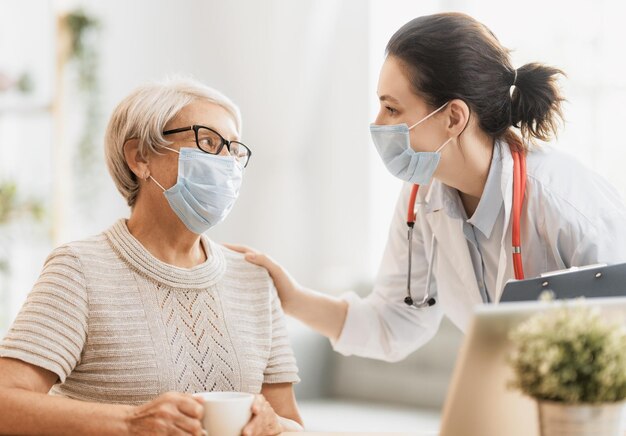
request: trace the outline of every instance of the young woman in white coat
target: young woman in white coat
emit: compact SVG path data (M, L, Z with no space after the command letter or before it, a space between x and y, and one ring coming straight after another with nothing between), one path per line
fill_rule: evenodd
M488 28L465 14L447 13L416 18L399 29L389 42L378 85L380 112L370 129L375 146L389 171L407 183L400 192L382 262L372 293L364 299L350 293L338 299L303 287L268 256L240 246L249 261L267 268L274 279L285 311L330 338L336 352L393 361L402 359L434 336L444 313L463 331L468 327L474 305L499 301L506 280L525 277L530 279L548 271L589 264L626 262L626 210L619 195L604 179L570 157L547 146L533 145L534 140L550 141L560 121L562 100L557 81L562 72L535 62L514 69L508 53ZM411 193L419 184L413 213L408 213Z

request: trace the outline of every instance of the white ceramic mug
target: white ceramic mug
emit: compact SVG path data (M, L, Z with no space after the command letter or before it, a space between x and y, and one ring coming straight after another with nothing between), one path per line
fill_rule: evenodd
M204 429L209 436L240 436L243 429L249 421L251 417L251 408L254 399L254 395L249 393L231 392L201 392L193 395L197 397L201 397L204 401L204 415L202 420Z

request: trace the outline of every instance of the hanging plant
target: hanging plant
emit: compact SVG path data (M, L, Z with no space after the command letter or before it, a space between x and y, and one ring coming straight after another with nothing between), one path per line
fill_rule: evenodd
M78 73L80 89L89 92L97 87L97 66L98 54L96 48L96 33L99 28L99 22L94 18L86 14L84 10L80 9L68 14L65 18L66 24L70 32L70 60L75 61Z
M80 95L85 105L83 127L77 150L77 157L74 161L76 174L84 182L89 177L89 183L77 183L79 189L83 188L84 192L78 192L82 203L88 205L96 199L93 195L94 182L97 178L90 177L94 171L94 167L98 162L98 147L101 130L100 95L98 71L99 62L98 41L100 24L97 19L89 15L81 8L65 16L64 21L70 35L70 42L69 61L76 69L78 89ZM86 206L86 210L92 209Z

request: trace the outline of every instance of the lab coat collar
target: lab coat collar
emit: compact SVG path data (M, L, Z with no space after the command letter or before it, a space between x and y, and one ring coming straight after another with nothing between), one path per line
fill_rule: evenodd
M487 238L490 236L503 200L501 188L501 174L503 161L502 148L508 149L508 145L505 142L497 141L494 147L490 169L483 194L475 213L470 219L469 222L479 229ZM426 213L430 213L443 209L450 218L457 219L465 219L466 215L462 209L462 204L459 200L459 195L457 190L446 185L435 179L431 183L427 188L423 198L426 209Z
M451 188L437 180L433 180L428 189L425 199L426 214L442 210L451 218L457 219L464 217L458 206L458 193L455 188Z

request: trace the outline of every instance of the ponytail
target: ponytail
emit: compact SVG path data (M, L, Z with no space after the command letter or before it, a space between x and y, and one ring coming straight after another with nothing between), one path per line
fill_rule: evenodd
M537 63L529 63L517 69L517 75L511 97L511 125L520 130L523 139L530 141L534 139L546 141L557 135L558 128L563 118L561 104L563 100L558 84L558 76L565 75L561 70Z

